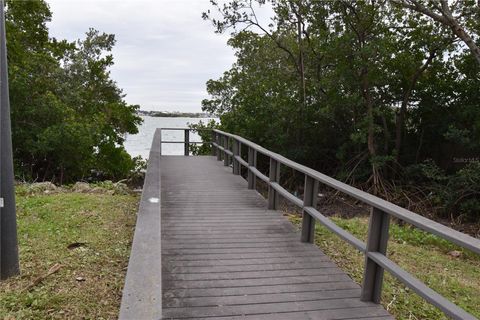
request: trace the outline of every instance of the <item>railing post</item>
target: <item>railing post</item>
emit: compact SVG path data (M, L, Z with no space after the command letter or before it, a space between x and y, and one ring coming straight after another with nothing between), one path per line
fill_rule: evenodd
M159 153L161 157L162 154L162 130L164 129L160 128L156 130L159 132Z
M224 155L224 166L229 166L229 156L227 152L227 151L229 148L229 137L225 136L223 138Z
M304 206L312 207L316 208L317 201L318 195L318 181L311 177L305 174L304 199ZM311 216L307 212L303 211L302 218L301 241L302 242L314 243L315 227L315 219Z
M279 183L280 177L280 163L276 160L272 158L270 158L270 163L269 176L270 182L275 182ZM268 209L271 210L276 210L278 206L279 196L276 190L270 185L268 187Z
M213 145L215 144L212 144L217 142L216 137L217 136L215 131L212 130L211 143L211 148L212 156L216 156L217 154L217 148Z
M237 161L236 156L240 156L240 143L235 139L233 139L233 155L232 159L233 163L233 174L236 175L240 175L240 164L238 160Z
M368 235L365 257L365 266L361 297L361 301L368 301L376 303L380 303L384 269L367 256L369 252L378 252L384 255L386 255L389 232L389 225L390 215L376 208L372 208L370 217Z
M184 154L185 156L189 156L189 129L185 129L184 132Z
M250 147L248 149L248 165L251 166L256 167L256 150ZM248 170L248 189L255 189L256 181L256 177L254 173L250 170Z
M220 146L222 146L222 139L223 139L221 134L216 134L216 143ZM222 159L222 153L219 148L217 151L217 161L221 161Z

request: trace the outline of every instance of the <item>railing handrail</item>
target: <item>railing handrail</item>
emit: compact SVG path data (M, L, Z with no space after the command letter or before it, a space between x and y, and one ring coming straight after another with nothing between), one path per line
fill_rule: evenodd
M267 149L240 136L216 129L212 129L212 151L219 161L223 157L225 166L233 162L233 174L240 174L240 165L248 168L248 187L253 190L256 176L267 183L269 191L268 199L269 209L276 209L279 195L303 209L302 234L301 239L305 242L313 242L315 219L323 225L349 243L366 256L365 263L365 270L362 288L362 300L379 303L383 279L383 273L384 269L453 319L476 319L476 318L434 291L389 259L386 253L390 215L454 243L475 253L480 254L480 240L450 228L375 196L346 184ZM331 187L367 204L372 207L367 244L366 244L335 224L316 209L316 200L319 182ZM305 188L303 201L292 194L281 186L279 182L280 174L280 164L305 174ZM270 168L268 177L259 171L256 167L256 156L258 152L270 158ZM248 162L241 157L241 145L248 146Z
M212 129L205 128L201 128L195 129L197 128L181 127L162 127L161 130L181 130L198 131L211 131Z
M160 143L161 144L165 143L170 144L184 144L184 154L185 156L189 156L190 152L189 147L191 144L203 144L206 142L202 141L190 141L189 132L192 131L211 131L211 129L202 129L204 128L197 129L186 127L178 127L174 128L158 128L158 130L163 131L184 131L184 140L182 141L177 141L161 140Z
M154 135L149 155L147 168L135 226L135 230L131 248L126 277L122 294L120 310L118 320L143 319L161 319L162 315L162 257L161 252L156 252L151 248L161 248L162 235L161 220L161 174L160 170L161 148L161 130L157 129Z
M358 200L384 211L404 221L459 245L480 255L480 239L475 238L434 221L373 195L344 183L310 168L295 162L279 154L264 148L242 137L219 130L215 129L213 131L235 139L245 145L253 148L268 157L272 158L289 167L305 174L321 182L330 187L347 194Z

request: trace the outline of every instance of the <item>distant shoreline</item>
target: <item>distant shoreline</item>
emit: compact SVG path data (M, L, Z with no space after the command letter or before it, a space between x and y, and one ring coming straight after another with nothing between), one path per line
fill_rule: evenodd
M157 111L145 111L141 110L136 112L138 115L154 117L165 117L176 118L180 117L197 118L212 118L213 116L207 113L197 113L179 112Z

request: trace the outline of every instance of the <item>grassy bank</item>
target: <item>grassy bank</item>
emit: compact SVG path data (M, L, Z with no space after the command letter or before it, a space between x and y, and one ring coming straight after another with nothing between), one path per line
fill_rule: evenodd
M65 192L50 194L29 195L17 192L18 231L21 269L21 275L0 283L0 319L116 319L117 316L135 221L138 198L132 195L120 195ZM47 276L49 270L54 273Z
M51 194L42 193L33 195L21 190L17 195L19 243L22 275L0 283L0 319L117 319L118 311L135 220L138 197L131 195L113 195L109 193L79 193L64 191ZM480 275L480 258L441 239L413 228L392 223L388 253L390 258L438 292L480 319ZM447 319L443 314L392 277L387 272L382 299L383 305L398 319ZM364 256L324 228L316 224L316 244L358 283L362 281ZM368 217L344 218L333 216L334 222L359 238L365 240L368 226ZM289 219L298 226L302 220L295 214L290 214Z
M474 315L480 318L480 276L480 258L472 253L465 251L437 237L407 226L402 226L392 223L390 233L388 252L389 257L403 268L420 279L430 287ZM382 304L398 319L448 319L439 310L427 303L421 298L387 273L386 274L382 299ZM316 244L359 284L362 280L363 272L364 256L322 226L316 225ZM335 216L331 218L335 223L360 239L366 240L368 225L368 217L346 219ZM299 227L302 219L297 214L290 214L289 219Z

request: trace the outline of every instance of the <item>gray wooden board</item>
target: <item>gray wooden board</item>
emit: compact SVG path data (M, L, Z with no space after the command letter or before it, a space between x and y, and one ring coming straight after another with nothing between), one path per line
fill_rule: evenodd
M203 297L197 297L187 298L188 297L164 299L167 300L163 307L200 307L226 305L240 305L264 303L298 301L303 301L340 298L351 298L358 297L359 289L345 289L341 290L330 290L318 291L296 292L264 294L237 296L225 296Z
M291 239L287 242L280 242L282 241L274 242L264 242L242 243L235 243L237 242L229 243L184 243L174 244L167 246L163 246L164 251L165 250L177 249L190 250L219 249L235 249L258 248L297 248L297 246L293 245L292 246L292 242L299 239Z
M374 306L372 307L366 307L350 308L336 309L299 312L292 312L265 314L259 314L236 316L216 317L215 320L303 320L307 319L312 320L345 320L360 319L383 320L389 320L394 319L390 316L385 314L386 312L380 308ZM185 319L206 320L212 317L196 317L194 318L183 318Z
M360 288L354 282L314 245L300 242L300 234L280 212L267 210L265 200L254 190L247 189L247 183L242 177L233 175L231 169L212 157L163 156L161 160L162 198L162 259L163 319L393 319L381 306L360 301Z
M161 154L160 131L157 129L150 153L145 181L139 208L135 230L125 283L123 291L119 316L119 320L142 319L157 319L162 316L162 281L161 274L157 271L162 268L161 253L161 236L160 232L161 224L161 203L158 201L151 201L151 199L158 199L161 195L161 186L160 164Z

